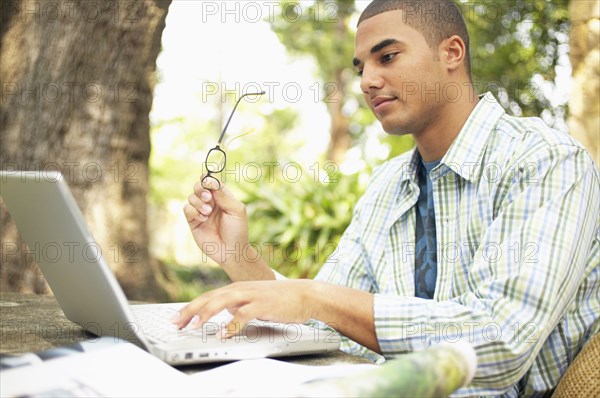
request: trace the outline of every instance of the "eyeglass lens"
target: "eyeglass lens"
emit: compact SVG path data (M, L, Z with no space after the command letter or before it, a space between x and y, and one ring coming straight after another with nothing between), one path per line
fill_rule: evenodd
M206 165L207 171L214 173L220 172L225 168L226 154L219 148L213 148L208 152L206 159Z

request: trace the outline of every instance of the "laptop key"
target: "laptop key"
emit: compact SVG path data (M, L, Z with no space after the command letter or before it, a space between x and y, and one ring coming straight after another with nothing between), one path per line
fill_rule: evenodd
M176 326L170 323L170 320L176 312L174 309L166 307L148 307L142 306L140 307L132 307L135 316L144 335L153 340L165 343L172 342L194 337L204 337L215 336L220 329L216 323L207 323L201 328L193 328L189 326L179 331Z

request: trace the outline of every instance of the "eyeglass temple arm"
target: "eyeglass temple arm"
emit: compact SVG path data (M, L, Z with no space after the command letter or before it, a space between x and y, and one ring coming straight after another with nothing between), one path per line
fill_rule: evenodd
M261 95L265 94L265 90L261 92L255 93L247 93L242 95L237 101L231 113L230 114L228 119L220 136L218 142L217 146L221 147L220 146L224 137L226 131L234 113L238 105L243 98L247 96Z

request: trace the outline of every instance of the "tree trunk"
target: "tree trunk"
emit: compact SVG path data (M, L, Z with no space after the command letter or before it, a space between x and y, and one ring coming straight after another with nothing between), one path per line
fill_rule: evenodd
M569 11L571 23L570 44L570 55L574 80L573 89L569 104L570 113L568 121L570 133L587 147L597 165L600 165L600 39L600 0L571 0L569 4Z
M346 84L342 76L344 70L341 69L335 72L335 91L332 90L330 94L326 92L325 102L329 113L331 117L331 131L330 129L331 138L327 153L327 159L339 164L344 161L346 153L350 147L351 141L349 131L349 119L342 111L345 100L344 95Z
M170 0L117 1L52 1L15 0L2 2L2 25L0 29L0 46L2 97L0 108L1 139L0 166L1 170L60 170L69 184L93 234L101 247L103 256L112 268L129 298L148 300L164 298L165 291L161 284L162 273L157 261L151 261L148 248L147 209L149 141L149 116L155 79L156 59L160 50L161 37ZM44 255L43 248L32 256L23 244L4 206L0 206L2 245L0 268L0 289L41 293L48 289L33 260L36 255Z
M325 86L325 101L329 113L331 117L331 127L330 134L331 138L327 153L327 159L339 164L344 161L346 153L351 146L351 140L349 128L350 120L343 112L343 107L345 103L346 91L348 80L344 73L344 68L336 67L333 72L335 83L334 90L329 90ZM347 4L345 7L343 3L337 2L337 20L335 32L336 39L341 43L348 38L348 29L346 23L350 13L354 8L353 4Z

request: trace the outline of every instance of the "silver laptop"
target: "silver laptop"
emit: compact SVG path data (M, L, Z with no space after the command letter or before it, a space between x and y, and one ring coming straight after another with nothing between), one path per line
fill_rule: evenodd
M255 320L248 325L239 336L227 339L222 338L219 332L231 319L231 315L225 311L212 318L200 329L185 328L179 331L169 320L185 303L130 305L111 270L102 257L99 247L88 230L83 217L62 175L57 172L31 172L1 171L0 176L0 194L24 240L29 246L52 254L39 256L39 265L60 306L68 319L80 325L89 332L99 336L114 336L141 344L151 353L166 362L175 365L266 357L310 354L339 350L340 337L336 332L299 324L280 324Z

